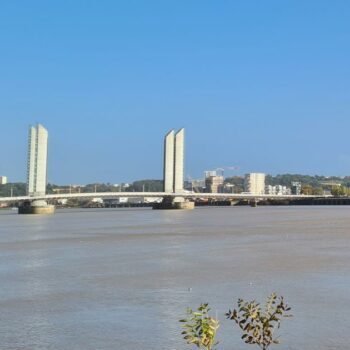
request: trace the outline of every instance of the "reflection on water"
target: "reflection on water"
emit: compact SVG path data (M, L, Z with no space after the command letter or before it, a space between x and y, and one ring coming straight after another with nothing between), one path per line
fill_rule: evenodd
M195 307L201 302L210 301L213 311L223 320L219 335L221 350L246 349L239 338L239 333L225 320L224 313L238 297L264 299L267 294L273 291L283 294L292 306L295 317L282 327L283 343L279 349L347 349L346 335L350 324L346 311L350 308L349 207L282 207L258 208L238 207L234 208L203 208L192 211L155 211L142 209L132 210L79 210L59 211L53 216L26 216L7 211L0 212L0 317L1 349L102 349L185 349L178 320L183 316L187 306Z

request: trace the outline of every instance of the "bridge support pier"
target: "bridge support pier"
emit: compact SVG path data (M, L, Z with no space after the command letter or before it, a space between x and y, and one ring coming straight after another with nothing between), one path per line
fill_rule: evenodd
M190 210L194 209L195 205L195 203L184 199L183 198L179 198L169 196L165 197L164 197L162 202L160 203L156 203L153 205L153 209L158 210L166 210L175 209Z
M18 209L18 214L53 214L55 211L55 207L56 206L47 204L47 202L43 200L37 200L32 202L28 201L23 203Z
M253 207L257 207L258 206L258 202L255 198L253 201L252 199L249 203L250 206Z

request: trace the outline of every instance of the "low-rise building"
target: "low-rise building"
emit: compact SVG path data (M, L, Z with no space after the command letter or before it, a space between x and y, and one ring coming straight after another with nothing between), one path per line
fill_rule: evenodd
M291 194L294 195L301 195L301 189L302 187L301 182L292 182L291 190Z
M224 177L215 175L216 176L212 176L206 177L205 182L205 184L206 192L211 193L222 193L223 191Z
M273 186L271 185L267 185L265 189L265 193L271 195L290 195L291 193L291 192L290 188L286 187L287 186L277 185Z
M187 190L193 192L205 192L205 180L203 179L192 179L185 181L185 187L184 185L185 190Z

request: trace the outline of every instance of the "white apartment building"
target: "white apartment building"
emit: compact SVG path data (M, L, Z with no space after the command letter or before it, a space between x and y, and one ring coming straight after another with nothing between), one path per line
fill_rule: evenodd
M291 189L285 186L279 185L271 186L273 185L267 185L265 189L265 193L271 195L290 195L291 193Z
M259 195L265 194L265 174L263 173L250 173L245 175L245 179L244 183L245 191L252 194Z

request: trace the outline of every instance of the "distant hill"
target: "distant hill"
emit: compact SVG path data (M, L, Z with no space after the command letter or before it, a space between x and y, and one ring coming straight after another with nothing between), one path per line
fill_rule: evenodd
M335 187L350 188L350 176L342 177L338 177L334 176L330 177L318 175L286 174L280 174L275 176L271 175L266 175L266 185L281 185L290 187L292 182L300 182L308 192L318 192L321 190L333 190ZM127 185L126 184L116 185L100 183L89 184L82 186L61 186L53 184L48 184L47 189L47 193L72 192L72 193L81 192L112 192L121 190L125 192L159 192L163 191L163 181L156 179L145 179L143 180L139 180ZM5 185L0 185L0 196L11 196L11 190L13 195L14 196L26 195L26 183L9 183ZM244 192L244 176L233 176L225 179L225 183L229 183L235 185L235 193Z

